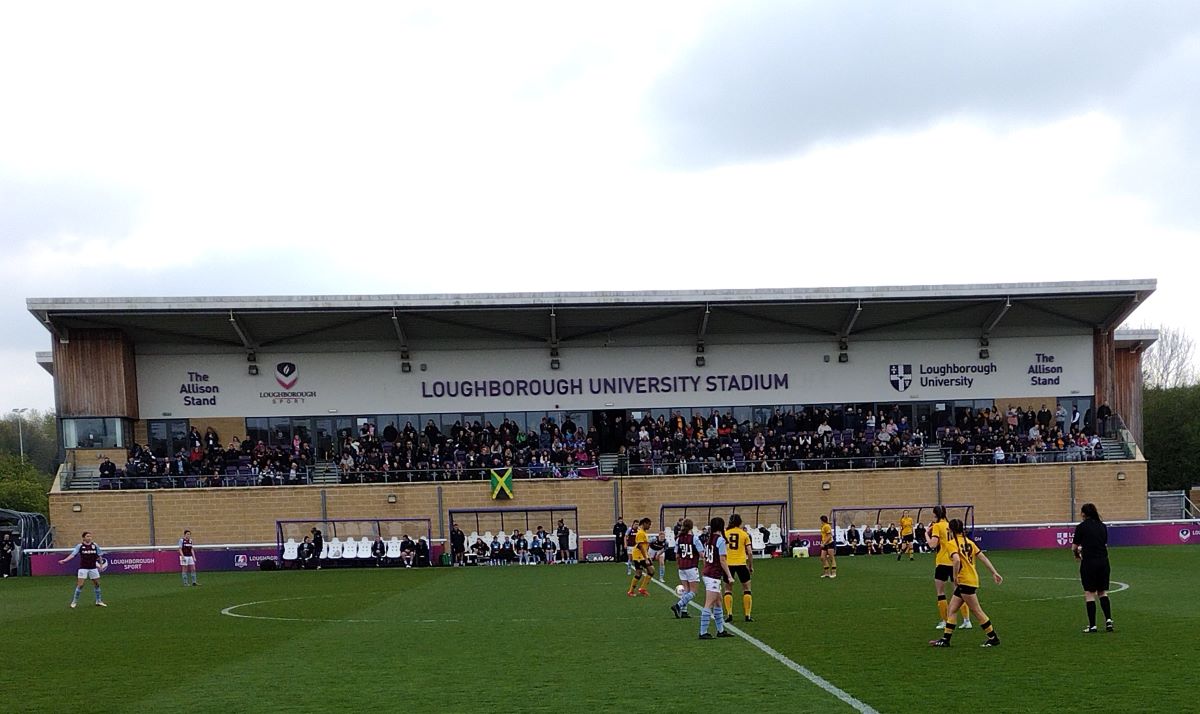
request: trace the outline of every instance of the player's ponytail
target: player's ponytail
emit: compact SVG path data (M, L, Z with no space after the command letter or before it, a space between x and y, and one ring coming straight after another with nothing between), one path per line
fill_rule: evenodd
M1085 518L1092 519L1099 521L1101 520L1096 506L1092 503L1086 503L1081 507L1081 511Z
M725 522L723 518L719 517L713 517L710 522L710 530L713 538L714 538L724 533L725 527Z

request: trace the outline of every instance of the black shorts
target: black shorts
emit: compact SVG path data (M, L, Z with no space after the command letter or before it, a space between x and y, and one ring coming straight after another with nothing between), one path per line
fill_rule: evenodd
M751 573L749 567L745 565L731 565L729 568L731 574L735 579L744 584L751 580Z
M633 563L635 570L643 570L648 573L653 573L653 565L651 561L647 560L634 560Z
M934 579L938 581L947 582L951 581L953 578L953 566L949 565L936 565L935 570Z
M953 593L955 596L972 595L977 592L978 588L974 586L957 585Z
M833 541L829 543L824 543L820 546L822 550L832 550L836 551L836 545Z
M457 555L464 554L465 550L464 546L460 545L452 545L452 554Z
M914 536L910 534L902 536L902 541L905 543L913 543L914 541Z
M1088 592L1108 591L1110 584L1110 565L1107 558L1095 560L1083 560L1080 565L1080 576L1083 589Z

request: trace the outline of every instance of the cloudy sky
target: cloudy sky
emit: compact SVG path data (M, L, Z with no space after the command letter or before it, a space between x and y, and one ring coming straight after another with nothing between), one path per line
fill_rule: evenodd
M1200 217L1200 2L1071 2L727 3L690 1L653 3L108 3L0 4L0 316L0 409L53 406L51 380L32 360L50 339L24 308L29 296L240 295L797 287L1156 278L1159 291L1132 317L1132 326L1166 324L1200 338L1194 288Z

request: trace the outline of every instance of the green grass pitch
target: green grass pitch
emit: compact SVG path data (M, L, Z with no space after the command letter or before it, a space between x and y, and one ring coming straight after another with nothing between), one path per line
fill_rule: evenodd
M742 639L698 641L698 619L676 620L667 609L674 596L655 586L648 598L627 599L624 565L590 564L577 566L201 573L201 588L183 588L177 575L111 576L102 582L108 609L95 608L87 585L77 610L68 609L73 579L25 578L0 581L0 709L4 711L172 712L431 711L442 712L575 711L851 711L844 703ZM1112 596L1116 633L1084 635L1085 615L1074 562L1067 551L1010 551L991 554L1006 581L1001 587L986 583L980 595L1004 645L982 650L980 630L959 631L950 650L933 650L926 642L937 635L931 556L897 562L893 557L841 557L837 580L820 579L817 559L756 561L754 623L743 624L738 596L735 625L880 713L969 707L981 711L1186 711L1200 705L1194 685L1200 612L1200 547L1114 549L1113 580L1130 586ZM668 583L674 588L673 564L668 563Z

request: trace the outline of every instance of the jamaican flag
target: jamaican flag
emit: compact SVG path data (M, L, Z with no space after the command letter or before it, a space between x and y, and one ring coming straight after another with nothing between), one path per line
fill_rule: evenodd
M494 500L509 500L514 498L512 486L513 482L512 469L510 466L502 471L495 469L490 469L490 482L491 498Z

